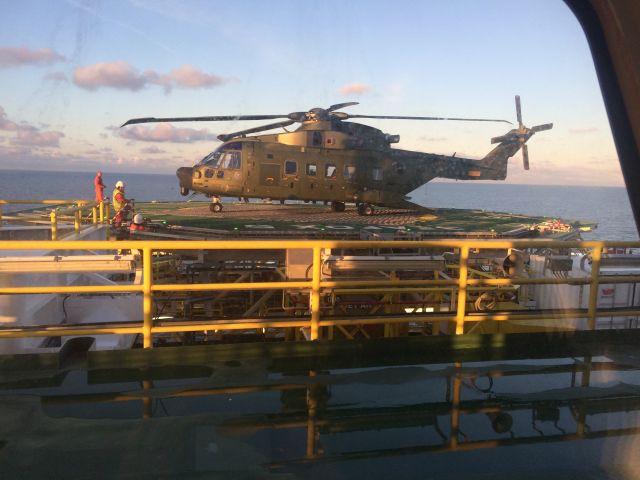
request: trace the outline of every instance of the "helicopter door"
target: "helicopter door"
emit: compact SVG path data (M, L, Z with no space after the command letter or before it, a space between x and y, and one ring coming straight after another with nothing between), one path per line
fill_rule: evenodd
M275 187L279 186L279 181L281 177L281 166L278 164L272 164L262 163L260 166L261 173L260 174L260 185L267 187Z

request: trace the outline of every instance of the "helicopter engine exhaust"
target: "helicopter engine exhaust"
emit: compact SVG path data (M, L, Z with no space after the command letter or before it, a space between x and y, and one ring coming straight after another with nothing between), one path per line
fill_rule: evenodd
M180 191L181 195L186 196L192 188L192 183L193 167L181 167L175 172L179 180Z

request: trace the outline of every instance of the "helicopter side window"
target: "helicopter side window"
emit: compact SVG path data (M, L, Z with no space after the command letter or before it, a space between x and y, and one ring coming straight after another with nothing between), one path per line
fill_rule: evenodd
M323 145L323 141L321 132L315 131L317 132L313 132L312 139L312 146L321 146Z
M351 179L355 175L356 167L353 165L344 165L343 175L345 179Z
M306 167L306 172L307 176L316 176L317 174L317 167L315 163L308 163Z
M335 179L337 175L337 169L335 165L333 164L327 164L325 167L325 177Z
M285 175L296 175L297 173L297 162L293 161L286 161L285 164Z
M378 167L374 167L371 172L372 172L372 179L375 181L381 181L383 178L383 172L382 168Z
M226 152L222 158L221 168L226 169L239 169L241 165L241 161L240 152L234 151L229 151L231 152Z
M396 173L401 175L405 173L405 165L401 162L394 162L393 165L393 167Z

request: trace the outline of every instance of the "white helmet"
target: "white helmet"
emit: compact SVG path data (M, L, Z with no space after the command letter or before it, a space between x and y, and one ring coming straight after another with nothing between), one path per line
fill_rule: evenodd
M125 186L124 182L120 180L116 182L115 187L118 188L124 188Z
M137 225L140 225L144 223L144 219L142 214L141 213L137 213L133 218L133 223Z

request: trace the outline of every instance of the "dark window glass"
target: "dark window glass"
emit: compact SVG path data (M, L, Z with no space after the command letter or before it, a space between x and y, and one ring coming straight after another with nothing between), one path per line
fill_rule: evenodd
M288 175L295 175L297 172L297 162L293 161L285 161L285 174Z

